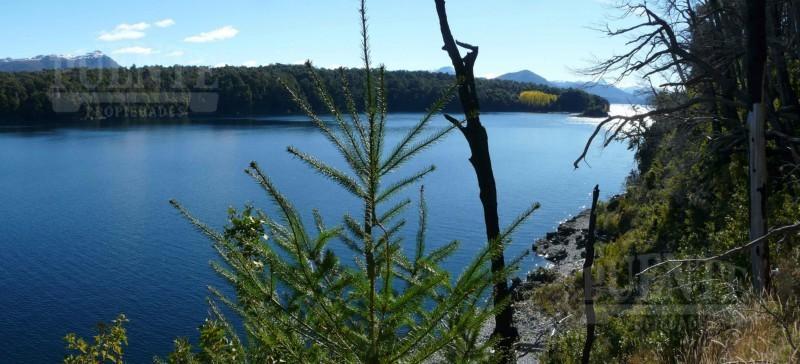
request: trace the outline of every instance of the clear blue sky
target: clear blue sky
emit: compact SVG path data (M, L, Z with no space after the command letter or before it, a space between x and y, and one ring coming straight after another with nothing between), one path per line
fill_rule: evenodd
M123 65L165 64L244 65L279 63L295 63L308 59L323 67L359 65L358 0L149 0L127 1L92 0L13 0L0 3L0 28L3 34L0 57L28 57L41 54L77 54L98 50L110 55ZM481 46L475 73L488 77L522 69L530 69L551 80L580 79L570 69L585 67L595 56L604 57L623 50L623 39L608 39L590 27L603 23L617 12L608 6L609 0L449 0L448 6L451 25L457 38ZM385 63L389 69L431 70L450 64L441 48L441 42L433 0L368 0L371 41L374 61Z

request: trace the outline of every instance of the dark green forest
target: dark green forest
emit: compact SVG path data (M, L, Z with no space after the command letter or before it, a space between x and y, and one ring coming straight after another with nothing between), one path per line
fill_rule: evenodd
M149 108L143 113L137 113L141 106L170 107L170 116L230 116L298 114L303 112L290 99L280 80L295 88L308 97L312 107L320 109L325 107L313 91L313 84L304 66L275 64L261 67L226 67L216 68L185 66L154 66L111 69L72 69L23 73L0 73L0 118L7 120L41 121L46 120L124 118L151 118L165 115L150 114L154 109ZM562 89L503 80L478 79L482 111L560 112L603 114L608 108L608 101L577 89ZM385 77L388 99L388 109L392 112L423 112L456 82L454 77L448 74L419 71L387 71ZM355 98L363 97L365 82L363 70L353 68L336 70L316 69L324 84L331 90L341 90L341 80L347 80ZM533 105L521 102L519 98L522 91L536 90L559 96L555 101L546 105ZM53 109L52 98L57 94L63 102L81 104L80 108L74 112ZM103 106L113 105L118 109L113 113L104 114ZM344 102L341 92L335 92L333 98L340 104ZM449 111L457 109L457 104L451 101L443 110ZM113 97L117 100L112 103L102 97ZM206 103L202 108L192 108L198 103Z

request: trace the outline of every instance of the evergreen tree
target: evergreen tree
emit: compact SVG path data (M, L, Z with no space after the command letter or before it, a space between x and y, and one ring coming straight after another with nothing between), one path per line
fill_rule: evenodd
M170 201L195 226L212 241L224 263L212 267L235 288L235 299L213 290L213 294L241 317L247 340L240 340L235 331L212 301L212 316L201 328L200 350L197 354L185 340L176 340L176 349L167 360L173 363L218 362L313 362L416 363L437 358L455 362L491 362L491 341L480 340L479 331L486 321L509 303L490 306L486 302L494 282L505 278L519 260L512 261L504 271L492 273L488 264L512 233L539 205L533 205L470 261L458 277L453 277L439 265L459 247L455 241L435 249L428 249L425 236L426 210L421 187L419 206L419 223L412 255L403 253L403 232L406 222L400 215L411 203L410 198L397 201L400 192L416 184L435 167L430 166L390 184L384 183L387 175L394 173L409 160L445 136L453 127L429 131L430 121L452 97L454 88L448 89L420 120L393 146L385 145L387 110L384 67L373 70L370 59L364 1L361 5L362 46L364 65L364 113L360 112L343 72L341 78L347 116L342 113L311 64L307 64L310 79L320 99L332 116L333 123L320 118L303 96L288 84L284 84L294 100L339 152L350 170L342 170L290 146L288 152L359 199L363 208L357 216L344 215L344 228L328 227L317 210L313 212L315 232L309 231L299 213L258 165L253 161L246 171L263 189L278 208L278 215L270 215L253 207L229 211L230 223L222 232L215 231L196 219L176 201ZM356 257L353 265L344 264L328 245L338 239L347 245Z

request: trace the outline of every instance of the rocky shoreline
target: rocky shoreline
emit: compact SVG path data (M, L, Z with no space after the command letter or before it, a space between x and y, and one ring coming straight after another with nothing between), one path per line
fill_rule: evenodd
M535 254L548 260L550 264L528 273L524 280L520 278L515 278L512 285L514 291L515 323L520 335L520 340L517 346L518 363L533 364L538 363L538 353L542 351L548 338L555 333L562 318L550 316L537 307L530 298L531 293L536 287L562 279L581 269L585 256L584 246L587 238L590 210L586 209L573 217L559 224L556 231L548 233L534 243L532 249ZM488 337L494 326L492 320L482 329L482 334Z
M536 241L533 246L533 252L553 263L553 268L558 271L561 275L568 275L578 270L582 269L582 264L585 257L585 245L588 235L588 231L590 210L586 209L572 218L560 224L555 232L548 232L545 237Z

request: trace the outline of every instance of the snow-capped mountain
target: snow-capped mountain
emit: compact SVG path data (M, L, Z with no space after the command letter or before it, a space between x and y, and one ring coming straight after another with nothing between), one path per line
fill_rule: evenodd
M116 68L120 67L118 63L111 58L100 51L96 51L82 55L76 56L52 55L41 55L30 58L14 59L10 58L0 59L0 72L30 72L51 69L80 68L90 68L94 69L103 68Z

